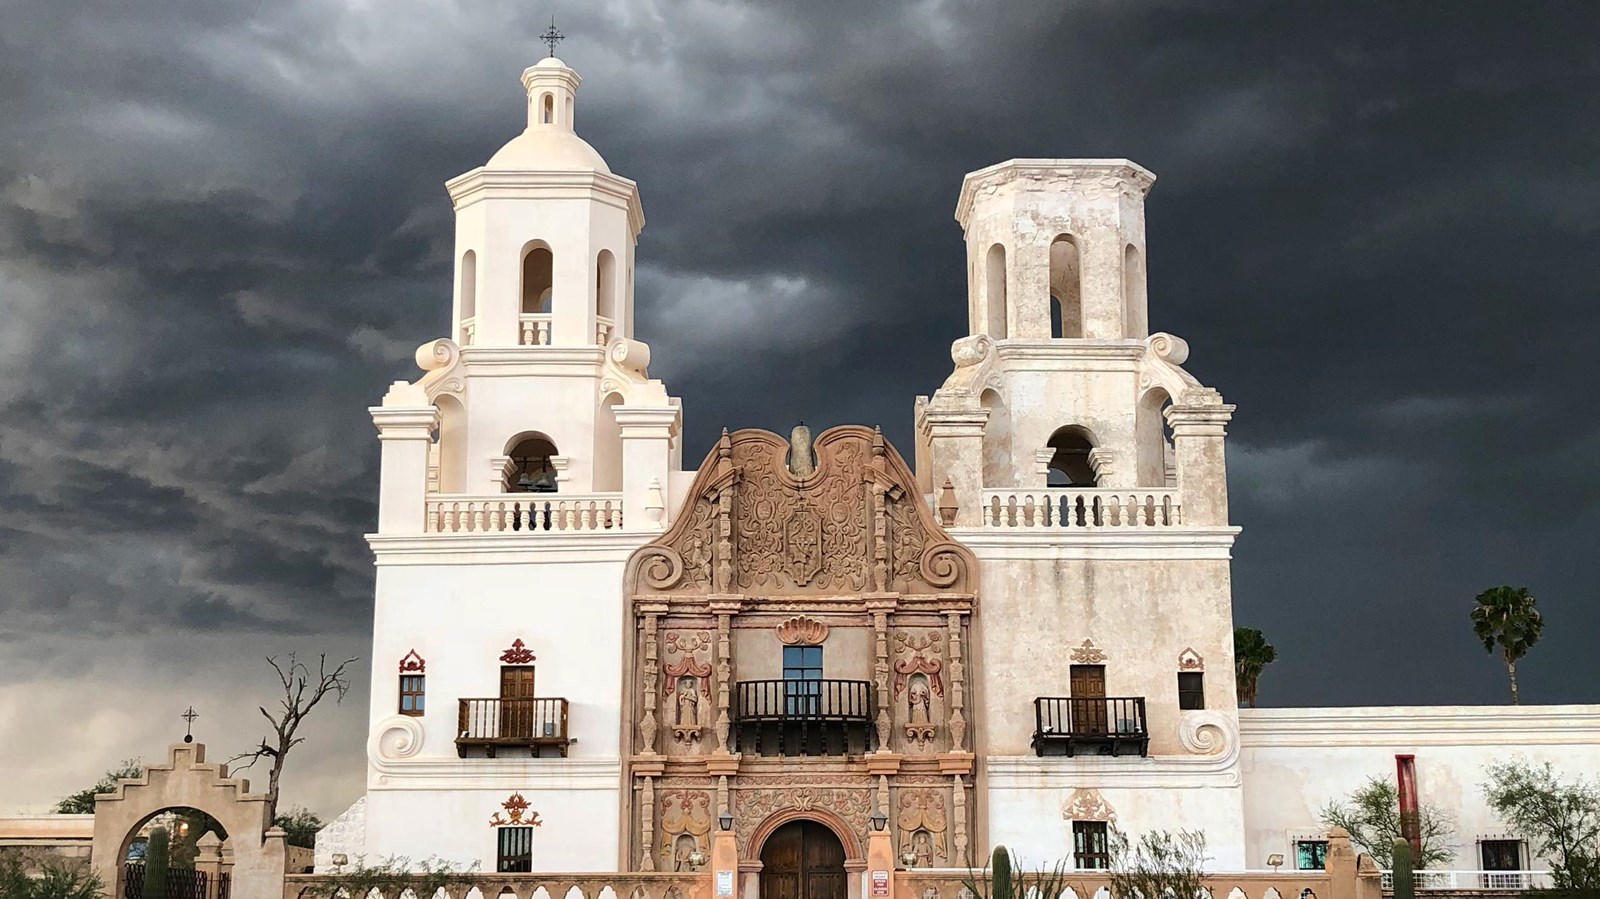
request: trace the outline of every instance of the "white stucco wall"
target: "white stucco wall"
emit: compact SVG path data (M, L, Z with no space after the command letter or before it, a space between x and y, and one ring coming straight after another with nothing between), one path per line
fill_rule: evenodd
M1240 710L1248 867L1261 868L1269 854L1282 853L1292 860L1289 845L1291 833L1320 830L1319 811L1331 800L1343 799L1372 776L1395 780L1395 754L1413 754L1420 798L1452 816L1457 823L1458 854L1451 869L1476 870L1482 867L1475 842L1481 838L1518 838L1487 808L1482 791L1486 766L1520 757L1536 764L1549 761L1564 777L1592 777L1600 768L1600 705L1566 706L1454 707L1391 707Z
M418 538L398 548L379 539L372 706L366 846L369 857L440 858L493 871L496 842L489 819L513 793L521 793L545 822L535 835L535 859L564 870L616 870L619 857L620 740L625 628L621 581L626 558L649 534L588 534L572 537L546 535ZM569 734L574 740L567 758L515 758L505 749L493 760L474 749L460 759L455 743L458 699L498 696L500 656L517 638L536 654L535 691L539 697L562 697L569 701ZM426 662L427 712L419 718L397 715L399 662L413 648Z

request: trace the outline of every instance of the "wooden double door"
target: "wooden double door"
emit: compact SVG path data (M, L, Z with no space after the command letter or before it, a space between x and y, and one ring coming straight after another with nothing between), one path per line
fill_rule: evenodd
M825 825L811 821L794 821L780 827L766 840L761 853L761 899L846 899L847 892L844 849L836 835Z

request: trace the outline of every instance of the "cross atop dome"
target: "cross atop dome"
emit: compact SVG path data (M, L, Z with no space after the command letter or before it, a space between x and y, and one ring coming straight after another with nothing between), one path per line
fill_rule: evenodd
M553 15L550 26L539 38L542 42L546 43L549 48L549 57L554 57L554 51L557 44L565 39L565 35L556 29L554 16Z

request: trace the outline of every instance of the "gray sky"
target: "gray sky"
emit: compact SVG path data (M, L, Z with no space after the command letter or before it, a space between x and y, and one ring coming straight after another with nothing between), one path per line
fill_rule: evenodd
M1191 341L1190 370L1238 405L1229 448L1238 622L1263 627L1281 655L1262 682L1263 705L1493 703L1506 698L1504 670L1472 640L1466 614L1477 591L1500 582L1532 587L1551 626L1518 673L1529 702L1596 701L1600 612L1590 571L1600 519L1600 421L1577 401L1589 387L1600 280L1600 50L1593 4L1060 2L533 2L417 0L11 0L0 5L0 763L0 812L42 808L126 756L159 757L190 702L203 713L196 730L224 758L259 738L254 705L271 699L267 652L367 654L377 443L365 410L393 379L415 377L410 352L448 329L451 212L441 182L482 162L523 124L518 73L544 51L535 39L553 12L569 38L560 55L582 73L578 127L618 172L640 181L648 221L639 250L638 331L686 411L687 459L699 460L721 427L875 423L908 452L913 400L949 373L948 342L964 333L964 254L952 207L964 172L1015 156L1129 156L1161 176L1148 204L1151 323ZM286 799L335 815L362 789L366 662L350 699L318 714L286 777Z

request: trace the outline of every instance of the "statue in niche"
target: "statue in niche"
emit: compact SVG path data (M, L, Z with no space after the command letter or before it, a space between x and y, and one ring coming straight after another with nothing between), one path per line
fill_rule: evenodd
M919 867L932 867L934 863L934 853L931 835L924 829L918 829L912 835L910 847L911 853L915 858L915 865Z
M681 728L699 728L699 686L697 677L685 675L678 678L676 693L676 725Z
M688 833L678 835L674 843L673 854L673 871L678 872L695 871L694 857L698 851L698 845L696 839Z
M930 706L931 702L931 688L925 676L920 673L910 678L907 689L908 701L908 720L911 725L927 724L931 722Z
M816 458L812 448L812 434L802 421L791 431L789 456L787 466L792 476L802 480L812 476L816 469Z

